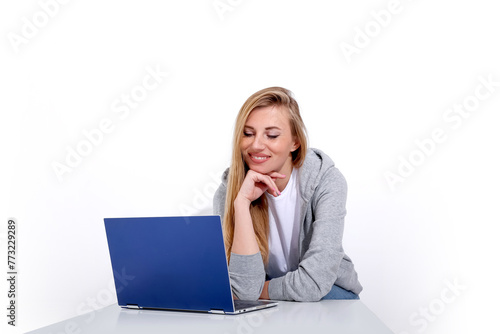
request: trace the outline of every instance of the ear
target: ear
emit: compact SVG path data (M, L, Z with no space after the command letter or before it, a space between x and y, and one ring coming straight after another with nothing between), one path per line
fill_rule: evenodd
M294 141L291 151L292 152L296 151L301 145L301 144L297 137L294 137Z

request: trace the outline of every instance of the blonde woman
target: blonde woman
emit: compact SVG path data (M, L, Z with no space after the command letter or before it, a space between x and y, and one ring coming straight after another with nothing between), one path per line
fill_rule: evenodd
M328 156L318 149L308 148L305 127L300 114L298 105L289 90L279 87L271 87L259 91L250 96L240 109L235 125L231 166L223 173L222 182L214 197L214 214L221 214L232 288L236 298L244 300L268 299L277 300L316 301L323 299L357 299L362 289L352 262L344 252L342 245L347 186L343 176Z

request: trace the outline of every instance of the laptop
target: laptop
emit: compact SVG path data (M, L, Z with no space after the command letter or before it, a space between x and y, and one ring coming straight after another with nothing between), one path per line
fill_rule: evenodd
M205 312L217 314L237 314L277 306L276 302L263 300L253 301L234 300L232 292L222 232L221 217L217 215L205 216L104 218L105 227L119 306L126 308Z

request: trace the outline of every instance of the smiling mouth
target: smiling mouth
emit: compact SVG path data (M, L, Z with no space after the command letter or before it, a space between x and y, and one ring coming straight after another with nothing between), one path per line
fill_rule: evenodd
M268 156L255 156L251 154L249 154L250 157L253 162L260 163L267 161L270 157Z

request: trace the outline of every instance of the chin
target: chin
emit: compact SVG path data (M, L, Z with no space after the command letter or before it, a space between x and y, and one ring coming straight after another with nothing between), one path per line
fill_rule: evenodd
M275 171L273 169L269 167L252 165L248 165L250 169L261 174L265 174L263 175L269 174Z

